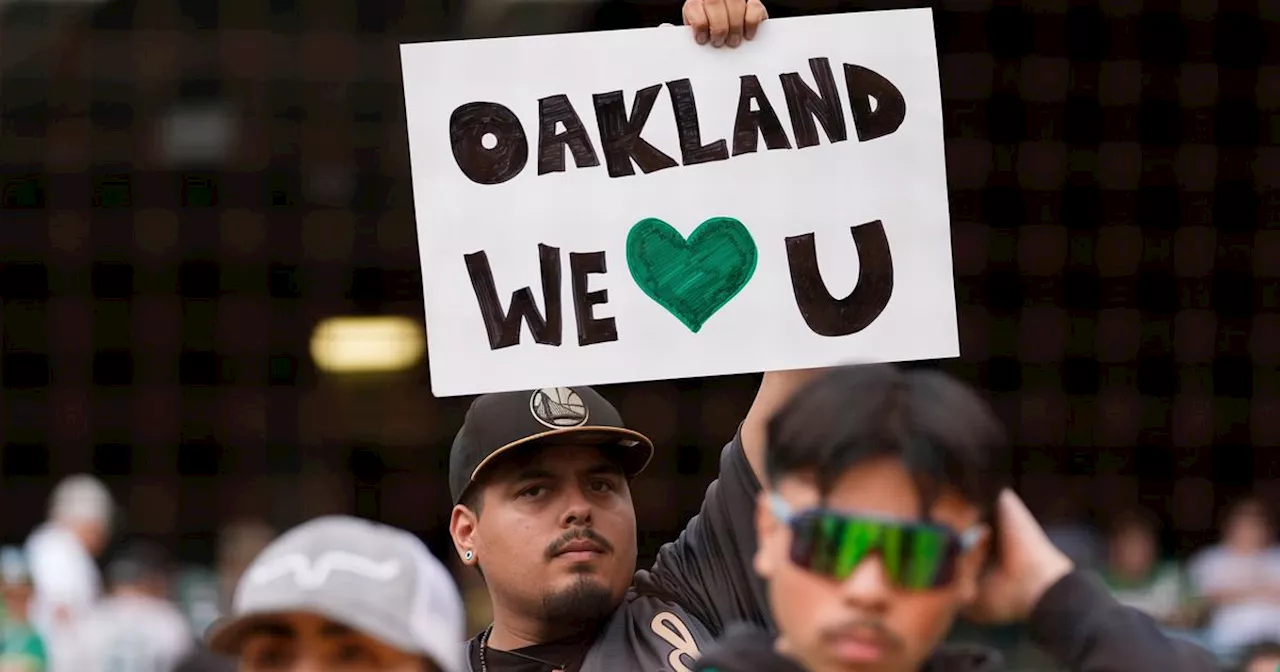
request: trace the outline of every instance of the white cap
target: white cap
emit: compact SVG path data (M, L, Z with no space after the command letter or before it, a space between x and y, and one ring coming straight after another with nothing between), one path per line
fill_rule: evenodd
M67 477L56 486L50 499L49 514L51 519L96 522L109 522L113 514L114 504L110 492L102 482L93 476L82 474Z
M214 624L205 635L211 650L237 656L244 638L262 618L293 612L311 613L344 625L405 652L433 660L444 672L462 672L464 665L465 620L461 596L450 573L416 536L395 528L348 516L328 516L309 521L283 534L260 553L250 565L237 586L230 616Z

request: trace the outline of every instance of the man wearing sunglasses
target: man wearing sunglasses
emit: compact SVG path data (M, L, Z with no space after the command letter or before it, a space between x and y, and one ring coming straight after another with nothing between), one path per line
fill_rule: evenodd
M776 641L765 631L747 627L735 630L706 653L695 669L724 672L917 672L993 672L1004 669L997 654L981 649L938 646L961 609L989 620L1027 619L1035 641L1071 670L1122 672L1215 670L1203 649L1165 637L1148 617L1117 603L1098 582L1074 572L1070 560L1053 546L1020 500L1007 488L1010 460L1005 436L987 406L966 386L938 372L905 372L888 365L835 368L803 388L767 423L766 486L759 499L757 521L759 544L754 567L768 584L768 598L780 635Z

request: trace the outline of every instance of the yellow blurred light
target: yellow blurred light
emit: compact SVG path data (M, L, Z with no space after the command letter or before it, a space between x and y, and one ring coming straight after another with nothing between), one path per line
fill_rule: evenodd
M412 367L420 361L425 350L424 334L418 324L409 318L394 316L372 317L335 317L324 320L315 328L310 345L311 354L319 369L332 373L355 373L400 371Z

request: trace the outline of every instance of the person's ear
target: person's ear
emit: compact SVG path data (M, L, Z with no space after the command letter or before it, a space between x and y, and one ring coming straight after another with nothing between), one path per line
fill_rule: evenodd
M756 506L757 550L753 559L753 565L756 573L767 581L777 569L777 551L776 547L780 541L780 523L774 515L769 505L769 500L771 493L767 490L762 490L757 499Z
M969 605L977 599L983 573L987 568L987 562L991 547L992 529L983 523L978 541L960 557L956 570L956 579L957 597L962 605Z
M478 542L478 518L473 510L462 504L458 504L452 509L450 524L450 532L456 551L467 566L476 566L478 555L475 550Z

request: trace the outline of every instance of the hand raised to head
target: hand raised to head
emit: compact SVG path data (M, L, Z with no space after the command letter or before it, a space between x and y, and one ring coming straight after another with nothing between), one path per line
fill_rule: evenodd
M976 599L965 615L978 622L997 623L1023 620L1029 617L1039 600L1050 587L1074 569L1072 561L1054 545L1022 501L1012 490L1005 490L999 497L996 509L997 554L993 565L981 581Z

